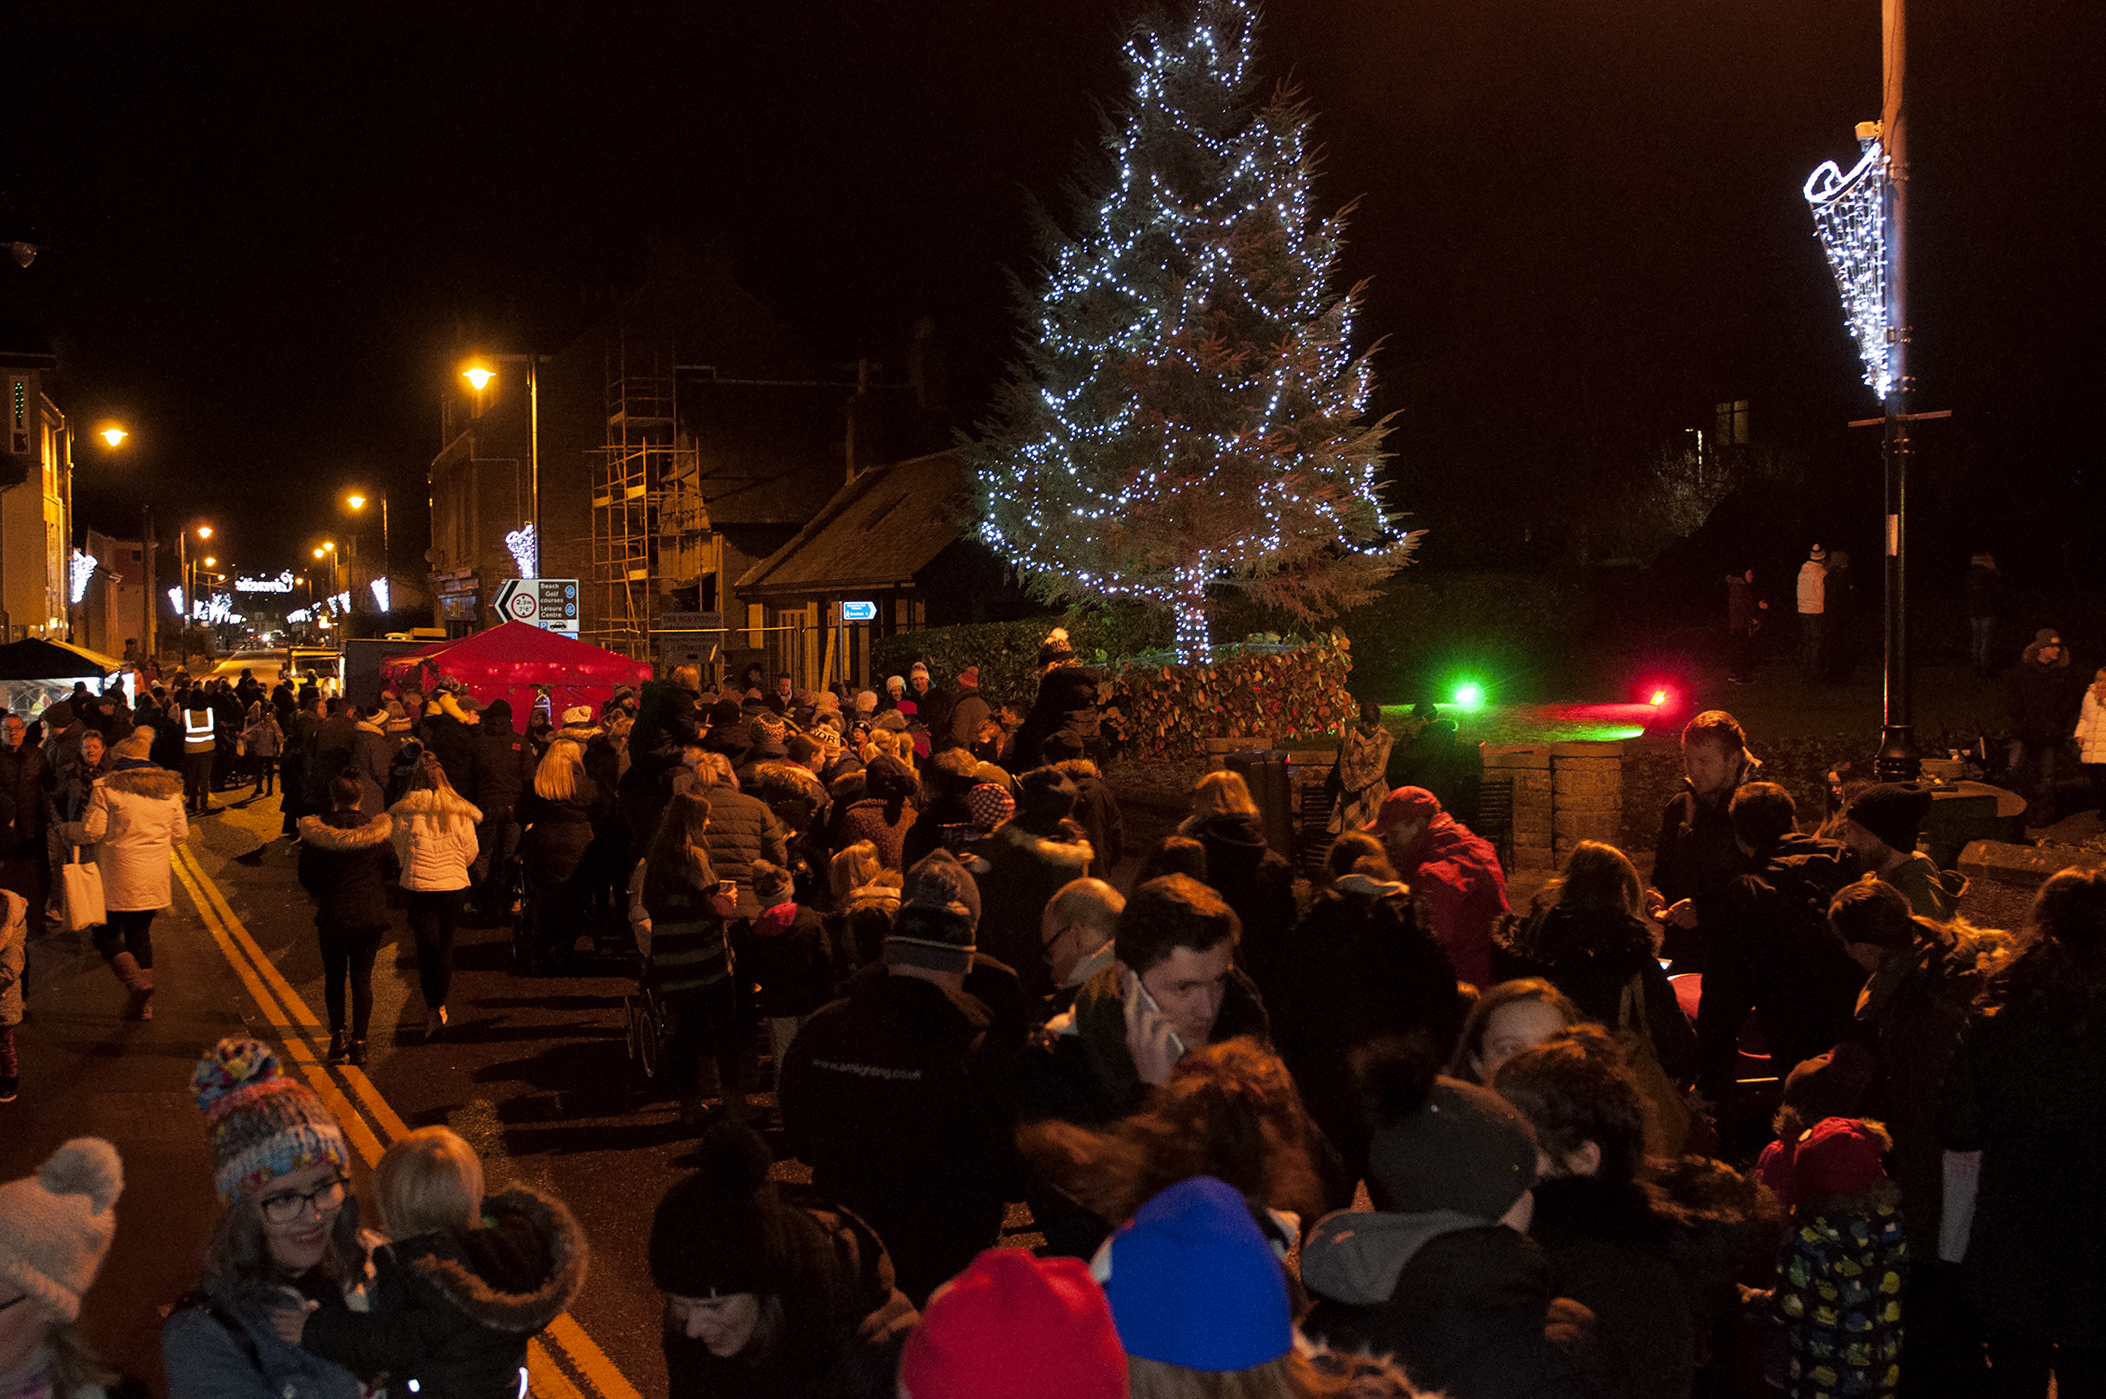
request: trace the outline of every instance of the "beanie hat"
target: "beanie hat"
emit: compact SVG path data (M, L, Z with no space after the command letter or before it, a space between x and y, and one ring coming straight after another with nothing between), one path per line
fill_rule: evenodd
M976 931L982 909L982 901L974 875L950 850L939 847L916 863L904 876L901 897L903 902L912 903L926 886L939 885L944 892L944 901L954 902L966 907Z
M724 1120L709 1128L698 1144L699 1169L668 1190L655 1209L648 1245L648 1262L653 1281L661 1291L682 1297L709 1298L746 1293L778 1295L789 1280L789 1264L804 1236L819 1228L802 1209L784 1203L768 1174L773 1158L763 1139L741 1124Z
M787 901L791 898L794 882L790 871L768 862L756 860L751 867L751 875L756 896L764 907L771 907Z
M205 1118L218 1192L223 1204L232 1204L246 1188L253 1193L272 1180L329 1160L341 1170L349 1170L349 1160L340 1126L311 1090L284 1075L273 1051L255 1039L230 1037L220 1041L199 1060L192 1077L192 1090Z
M577 705L566 709L562 716L562 726L567 727L589 727L594 723L595 715L590 705Z
M895 732L905 732L909 728L904 708L910 701L901 701L901 707L895 708L877 716L874 721L874 727Z
M883 945L883 961L887 966L904 965L940 973L963 974L970 970L976 948L974 915L970 907L954 896L954 890L946 879L921 879L910 899L904 899Z
M959 672L956 678L956 682L959 686L977 688L979 683L978 666L970 666Z
M1846 1117L1854 1113L1875 1076L1876 1062L1870 1051L1856 1042L1841 1042L1828 1052L1803 1061L1790 1070L1782 1090L1784 1103L1797 1111L1802 1121L1817 1123L1829 1117Z
M868 690L858 691L855 700L856 710L861 714L867 715L875 712L878 698L874 692Z
M1041 667L1075 656L1066 628L1054 628L1044 639L1037 652L1037 661Z
M840 697L830 690L823 690L816 693L812 702L815 712L822 713L831 711L837 713L840 709Z
M1827 556L1827 552L1821 544L1815 543L1812 547L1810 554L1810 558L1816 561L1826 560Z
M1144 1205L1129 1224L1113 1235L1099 1265L1121 1343L1128 1355L1188 1369L1213 1372L1242 1371L1278 1359L1294 1347L1290 1303L1283 1267L1240 1193L1216 1178L1199 1175L1167 1188Z
M1846 819L1856 822L1895 850L1906 853L1915 851L1919 829L1934 800L1929 790L1914 783L1881 783L1867 788L1854 799L1844 813Z
M892 675L887 677L884 683L888 692L896 689L903 692L906 685L904 677L899 675Z
M1040 1260L1024 1249L988 1249L932 1297L904 1345L899 1368L899 1384L915 1399L1125 1399L1129 1391L1124 1351L1103 1292L1081 1260L1062 1256Z
M116 1224L113 1207L124 1186L121 1159L109 1141L85 1136L67 1141L42 1164L35 1175L0 1185L0 1279L41 1302L68 1322L78 1319L83 1295L92 1283L113 1241Z
M1861 1120L1839 1116L1824 1119L1801 1135L1794 1158L1794 1181L1801 1200L1824 1196L1861 1194L1886 1177L1880 1158L1887 1143L1884 1134Z
M763 713L748 721L758 740L780 743L784 741L787 733L787 727L783 719L772 714Z
M1447 1211L1496 1222L1536 1181L1537 1149L1532 1130L1520 1112L1491 1090L1443 1076L1437 1078L1425 1104L1417 1111L1377 1130L1370 1147L1370 1174L1380 1189L1379 1208L1405 1214Z
M967 794L966 802L974 829L983 832L991 832L1013 816L1017 803L1007 790L995 783L983 782L972 787Z
M1079 795L1073 783L1063 774L1053 768L1037 768L1023 774L1018 780L1020 791L1018 805L1022 821L1035 830L1057 823L1073 813Z
M930 674L929 668L925 662L917 660L910 668L909 675L920 674L926 677Z
M843 736L837 725L822 718L805 737L829 753L837 753L843 743Z

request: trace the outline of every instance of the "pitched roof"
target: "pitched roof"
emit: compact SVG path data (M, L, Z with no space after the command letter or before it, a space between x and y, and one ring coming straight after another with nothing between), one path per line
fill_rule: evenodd
M843 486L788 544L747 570L735 584L740 593L758 595L829 592L904 585L961 535L956 514L970 487L970 470L954 453L944 452L868 469Z

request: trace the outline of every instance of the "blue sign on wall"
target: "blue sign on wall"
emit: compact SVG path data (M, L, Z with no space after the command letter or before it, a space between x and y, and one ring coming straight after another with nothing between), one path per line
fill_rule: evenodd
M843 622L866 622L875 620L877 616L877 604L873 601L844 601L841 605L841 614Z

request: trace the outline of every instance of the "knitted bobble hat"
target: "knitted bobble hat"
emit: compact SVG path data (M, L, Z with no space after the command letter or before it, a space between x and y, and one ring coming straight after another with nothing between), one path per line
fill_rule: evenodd
M796 1231L815 1228L803 1211L783 1201L768 1174L773 1159L767 1146L754 1132L740 1124L723 1121L709 1128L698 1145L699 1169L666 1192L653 1216L647 1255L652 1279L661 1291L677 1296L706 1299L748 1293L766 1296L780 1293L786 1281L786 1261L795 1244Z
M1008 791L995 783L979 783L968 791L966 801L974 829L983 832L992 832L1013 815L1016 809L1015 801Z
M1843 813L1846 819L1857 823L1895 850L1906 853L1915 851L1921 824L1934 802L1933 793L1915 783L1883 783L1864 789Z
M1532 1130L1521 1113L1489 1089L1441 1076L1421 1109L1384 1126L1375 1133L1370 1148L1370 1172L1381 1209L1406 1214L1449 1211L1490 1222L1498 1220L1536 1181L1537 1150Z
M123 1188L122 1164L115 1147L100 1138L77 1138L64 1143L32 1176L0 1185L0 1280L38 1300L66 1322L77 1320L83 1299L111 1245L116 1225L113 1207Z
M1126 1399L1129 1391L1124 1353L1104 1294L1081 1259L1058 1257L1039 1260L1023 1249L989 1249L932 1297L902 1351L899 1380L912 1399Z
M953 893L948 880L924 879L900 908L883 945L882 957L886 966L907 966L940 973L966 974L971 968L976 947L973 911Z
M192 1076L192 1090L205 1118L217 1189L223 1204L232 1204L245 1191L257 1193L270 1181L327 1161L347 1172L350 1161L339 1124L310 1089L284 1075L275 1054L257 1039L224 1038L200 1059Z

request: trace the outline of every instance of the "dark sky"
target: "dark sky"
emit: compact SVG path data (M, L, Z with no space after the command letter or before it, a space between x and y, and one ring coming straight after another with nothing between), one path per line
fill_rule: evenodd
M121 415L139 434L122 458L84 448L77 494L84 522L127 531L148 499L164 524L190 512L216 519L243 571L274 571L335 522L340 485L384 482L396 503L398 563L422 549L417 513L458 327L516 327L549 349L588 314L585 293L629 265L650 223L721 230L746 281L827 358L898 360L914 316L937 317L961 427L976 417L1015 332L1002 269L1030 266L1027 192L1065 212L1061 186L1086 169L1100 103L1117 103L1124 0L577 4L255 6L45 0L0 14L0 235L47 245L31 270L0 263L0 320L46 327L63 351L62 403L82 421ZM1342 278L1371 279L1362 342L1381 337L1379 408L1398 411L1399 493L1452 562L1499 536L1519 500L1546 508L1655 438L1704 424L1716 398L1752 397L1759 426L1836 474L1835 508L1860 513L1877 443L1840 423L1873 412L1798 187L1815 163L1852 158L1851 123L1878 114L1877 0L1273 0L1261 41L1267 75L1297 80L1326 153L1321 198L1358 201ZM2015 531L2095 505L2102 298L2097 202L2101 21L2083 0L1913 0L1918 404L1962 415L1921 447L1945 514Z

